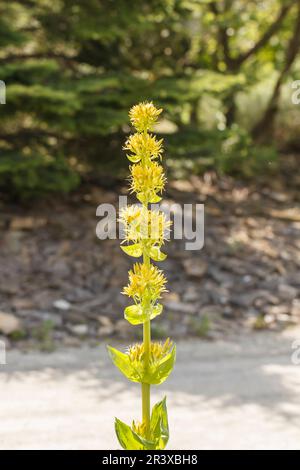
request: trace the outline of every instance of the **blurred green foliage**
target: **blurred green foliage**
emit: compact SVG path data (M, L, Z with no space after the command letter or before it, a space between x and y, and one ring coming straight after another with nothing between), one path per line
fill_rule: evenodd
M171 135L168 140L167 155L167 163L172 176L179 178L185 177L192 172L198 174L207 169L210 170L216 169L220 174L230 174L236 176L242 175L250 178L260 174L268 168L276 169L277 153L273 146L267 145L256 145L247 131L234 123L231 127L223 131L215 130L200 130L196 132L192 129L186 129L184 133Z
M127 112L132 105L142 100L152 100L165 110L164 121L158 131L164 134L168 155L166 162L175 176L183 174L185 170L199 172L211 167L221 172L251 176L274 164L276 157L273 139L276 120L280 107L281 89L288 77L296 77L300 67L296 60L300 45L300 5L296 0L265 0L261 2L237 0L130 0L28 0L24 1L2 0L0 7L0 79L6 83L6 104L0 106L1 125L0 138L0 189L13 197L30 196L47 191L68 191L77 186L83 177L111 174L117 175L122 169L121 148L125 133L129 132ZM266 89L260 102L264 105L256 112L254 89L265 84ZM253 118L247 118L250 100L254 107Z

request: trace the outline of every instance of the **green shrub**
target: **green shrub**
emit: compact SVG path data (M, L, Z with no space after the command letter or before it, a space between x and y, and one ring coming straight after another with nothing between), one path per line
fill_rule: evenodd
M248 177L267 172L276 167L277 157L277 152L275 148L255 145L251 137L247 131L234 124L230 129L221 130L205 130L185 129L178 133L168 136L167 141L167 164L174 177L183 177L191 173L202 174L205 170L214 169L221 174L227 174Z
M67 193L79 184L79 177L70 167L65 159L61 156L50 157L37 154L31 154L25 155L21 153L6 152L1 154L0 165L0 190L4 193L14 197L24 199L29 198L50 192L58 192Z

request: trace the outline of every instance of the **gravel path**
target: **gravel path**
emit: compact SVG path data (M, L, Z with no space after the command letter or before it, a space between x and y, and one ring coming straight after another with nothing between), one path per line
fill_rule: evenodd
M299 184L291 184L290 171L288 180L281 183L276 179L267 185L241 183L230 178L192 177L188 180L169 182L167 199L170 204L205 203L205 243L202 250L188 251L184 240L171 240L164 248L169 258L161 266L168 280L168 292L163 296L164 314L152 327L156 338L168 335L177 338L208 336L218 339L242 328L268 328L278 331L291 324L300 325L300 219ZM118 240L99 240L94 232L100 219L96 215L96 207L101 203L118 203L118 193L92 186L89 193L77 193L66 200L39 201L27 208L3 207L0 213L0 340L4 339L17 348L22 344L30 349L38 345L49 351L53 347L67 347L80 345L84 337L93 342L112 336L125 342L133 337L135 330L121 316L129 300L119 292L128 282L128 270L132 268L133 261L121 251ZM8 327L13 320L15 328Z
M153 400L158 400L165 392L168 396L168 404L171 433L169 448L178 449L300 449L300 367L291 363L292 343L295 338L300 339L300 330L293 329L281 334L264 332L243 336L224 342L187 341L179 343L177 365L171 377L163 386L153 389ZM103 344L98 348L62 349L50 354L34 352L26 354L14 351L8 353L7 365L0 367L0 449L117 449L113 428L114 415L125 421L139 417L140 407L139 387L135 384L129 384L110 363Z

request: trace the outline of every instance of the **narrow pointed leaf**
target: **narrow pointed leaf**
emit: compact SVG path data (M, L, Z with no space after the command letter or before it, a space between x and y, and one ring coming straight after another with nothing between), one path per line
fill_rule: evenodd
M144 450L145 448L143 443L139 437L128 425L116 418L115 419L115 431L120 444L124 450Z
M166 355L164 359L161 362L156 372L156 379L159 381L156 383L160 384L164 382L170 374L173 369L175 363L176 357L176 347L175 344L170 354Z
M147 383L151 385L158 385L164 382L170 374L174 366L176 355L176 350L175 345L171 352L165 356L163 358L156 366L153 366L141 373L142 377L142 382Z
M115 430L120 444L124 449L129 450L156 450L156 441L151 441L146 439L138 434L129 426L123 422L116 418L115 419Z
M169 436L169 432L167 411L166 402L166 397L162 401L155 404L152 410L150 424L153 437L156 443L156 450L163 450L168 442Z
M128 355L112 347L108 346L107 347L108 351L111 358L114 364L120 371L126 377L130 380L134 382L140 382L141 378L138 371L133 368L130 362Z

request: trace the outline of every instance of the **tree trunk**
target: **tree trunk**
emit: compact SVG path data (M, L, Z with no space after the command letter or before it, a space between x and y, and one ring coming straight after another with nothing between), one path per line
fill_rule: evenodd
M218 2L212 1L209 5L209 7L216 17L218 28L218 41L219 47L222 52L223 58L227 68L227 72L231 74L238 74L244 63L266 45L273 36L278 31L293 5L295 4L297 0L291 0L290 2L282 5L276 18L269 26L253 47L244 53L242 53L236 57L232 56L229 40L227 33L227 26L221 23L218 24L218 17L230 9L232 2L228 1L223 5L223 10L221 11L218 7ZM235 100L236 92L234 91L229 94L225 101L225 105L227 109L225 114L227 126L231 126L235 122L236 114L236 102ZM269 111L269 115L273 115L273 121L276 114L280 92L280 83L278 83L279 89L274 91L274 96L272 99L274 109ZM278 98L276 95L278 92Z
M298 3L298 10L293 33L286 50L284 67L277 80L270 100L263 116L254 127L252 131L252 134L255 140L261 143L266 143L270 141L274 133L275 119L278 111L282 85L292 66L296 58L300 48L300 3Z

